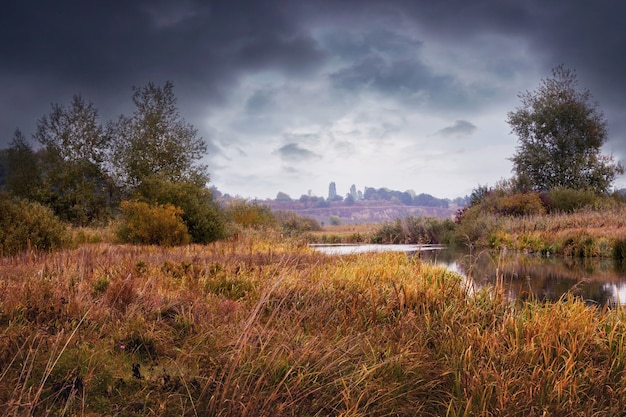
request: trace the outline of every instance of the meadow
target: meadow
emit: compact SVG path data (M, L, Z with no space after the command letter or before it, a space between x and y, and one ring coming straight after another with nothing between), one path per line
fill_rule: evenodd
M284 237L271 230L246 231L213 244L167 247L116 244L82 234L86 243L48 253L28 251L0 258L0 398L4 415L149 416L376 416L561 415L566 416L621 415L626 404L626 324L624 310L588 306L570 295L554 303L506 299L499 286L476 291L460 276L399 252L332 257L313 252L302 239Z

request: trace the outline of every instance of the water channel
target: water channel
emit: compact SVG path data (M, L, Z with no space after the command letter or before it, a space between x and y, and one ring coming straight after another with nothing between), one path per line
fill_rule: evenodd
M439 264L464 276L476 287L494 285L499 278L503 283L510 299L523 298L532 298L544 301L556 301L569 292L591 304L626 304L626 264L617 262L611 259L593 259L565 258L554 256L546 257L509 251L496 252L492 251L468 251L452 250L436 245L334 245L332 246L316 246L316 250L333 254L344 254L391 250L407 252L412 256L418 256L425 261Z

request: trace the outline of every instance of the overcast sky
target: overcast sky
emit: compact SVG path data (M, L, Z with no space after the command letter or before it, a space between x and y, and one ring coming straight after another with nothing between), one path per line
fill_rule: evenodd
M589 89L606 115L610 137L603 151L626 163L626 3L616 0L581 1L508 0L384 0L346 1L334 0L216 1L4 0L0 17L0 147L6 147L17 127L30 138L40 117L49 112L52 104L69 105L72 96L79 93L98 108L103 123L132 111L130 87L172 80L181 114L208 143L211 181L221 192L247 197L274 198L280 190L295 199L311 190L314 195L327 196L329 182L335 181L339 195L348 193L350 185L389 188L451 198L468 194L478 185L491 185L511 175L511 158L517 141L506 122L507 113L520 105L518 93L535 89L559 63L575 70L581 86ZM626 188L626 178L620 177L614 185Z

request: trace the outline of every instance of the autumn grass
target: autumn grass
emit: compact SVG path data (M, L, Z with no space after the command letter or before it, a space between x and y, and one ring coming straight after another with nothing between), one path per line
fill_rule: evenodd
M380 224L372 224L354 224L323 226L322 230L309 232L307 236L308 241L312 243L327 243L331 244L336 243L367 243L371 242L373 236L380 227Z
M626 322L623 310L592 308L570 296L556 302L507 301L500 287L475 291L460 276L400 253L354 255L334 258L314 252L301 241L280 239L276 234L242 233L239 238L205 246L193 245L171 248L93 243L49 254L28 253L0 259L0 402L6 415L313 416L468 415L620 415L626 402Z
M620 205L612 208L582 210L572 213L552 214L518 217L504 217L484 219L485 225L483 229L487 231L487 235L482 239L478 239L478 243L495 248L505 247L510 249L553 254L576 257L612 257L618 259L624 259L622 252L626 239L626 206Z

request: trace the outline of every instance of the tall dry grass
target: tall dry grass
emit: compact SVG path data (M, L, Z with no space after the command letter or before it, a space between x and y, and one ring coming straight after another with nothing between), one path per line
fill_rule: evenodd
M626 240L626 206L622 205L601 209L586 209L571 213L562 213L517 217L501 217L493 220L489 235L484 238L483 242L494 248L506 247L511 249L537 252L558 254L577 257L621 257L616 253Z
M399 253L330 257L315 253L298 241L280 239L278 235L242 234L237 239L201 246L169 248L129 246L98 243L50 254L26 254L0 259L0 402L6 415L156 415L277 416L330 415L361 416L410 415L620 415L626 399L624 311L591 308L571 297L552 304L507 301L499 289L474 291L459 276Z

